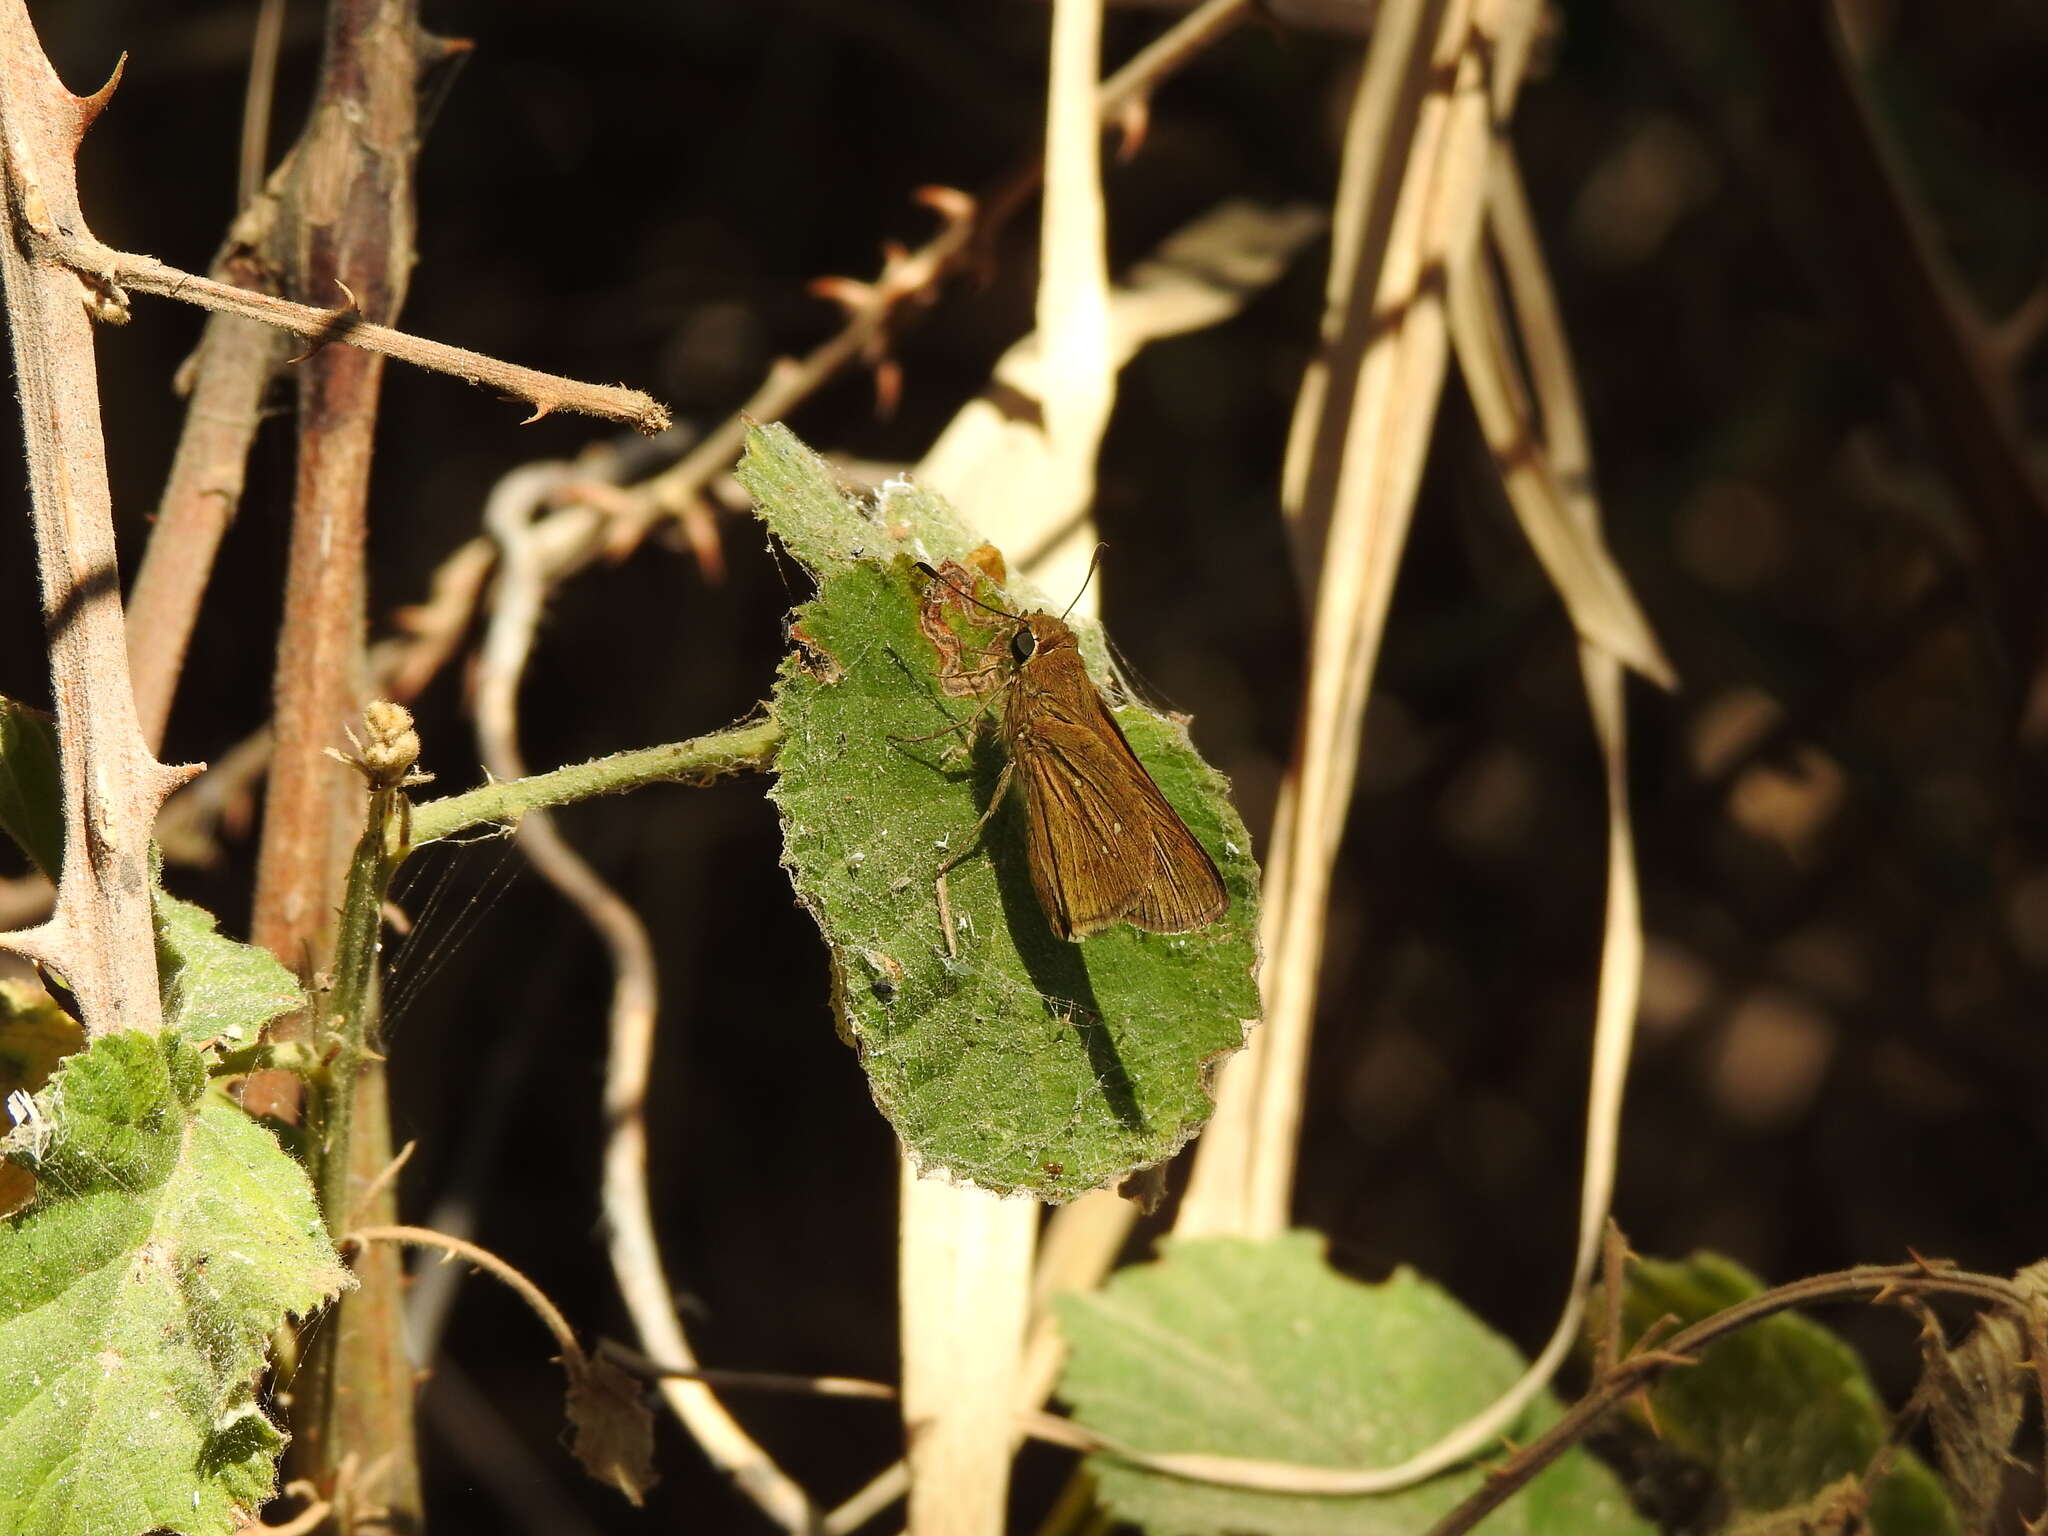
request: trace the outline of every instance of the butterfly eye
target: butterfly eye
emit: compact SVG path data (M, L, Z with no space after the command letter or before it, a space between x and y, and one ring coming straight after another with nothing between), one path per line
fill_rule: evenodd
M1019 628L1011 638L1010 647L1014 660L1021 665L1031 660L1036 650L1036 638L1029 628Z

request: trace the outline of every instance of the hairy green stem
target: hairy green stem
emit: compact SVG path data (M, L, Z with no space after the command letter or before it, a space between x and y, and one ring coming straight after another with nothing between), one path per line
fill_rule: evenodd
M730 728L690 740L620 753L516 780L492 784L416 806L411 815L411 840L405 852L478 826L513 822L526 811L560 805L658 782L703 783L736 771L767 767L784 733L773 715L763 715Z
M315 1043L324 1063L326 1086L317 1096L313 1125L317 1183L330 1229L339 1237L353 1223L350 1143L359 1076L371 1050L379 1012L378 992L382 913L389 886L404 855L396 846L399 789L372 793L365 830L352 855L337 934L332 984L321 1005Z

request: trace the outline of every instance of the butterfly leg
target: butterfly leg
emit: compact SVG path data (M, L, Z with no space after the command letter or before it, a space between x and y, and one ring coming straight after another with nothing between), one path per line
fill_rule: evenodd
M1014 760L1006 761L987 806L974 828L967 844L958 852L950 855L940 864L935 879L935 891L948 958L958 959L957 939L951 910L947 880L948 872L979 846L984 829L1001 805L1012 778Z
M974 726L999 694L991 694L964 720L952 722L940 730L915 736L902 736L890 735L887 739L896 744L913 744L932 740L959 731L968 730Z

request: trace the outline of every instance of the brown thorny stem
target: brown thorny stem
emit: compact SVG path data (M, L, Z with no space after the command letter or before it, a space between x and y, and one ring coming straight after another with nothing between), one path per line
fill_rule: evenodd
M344 724L363 703L369 485L385 360L359 348L316 348L298 368L294 485L273 685L274 751L257 851L250 937L304 976L332 965L336 979L311 1022L300 1013L274 1022L267 1038L290 1041L317 1024L327 1072L314 1085L309 1161L329 1222L341 1226L390 1156L389 1102L375 1044L380 909L393 862L384 849L407 773L389 779L369 765L398 733L418 747L408 721L370 718L370 741L358 765L370 795L327 760ZM402 306L414 255L413 169L418 150L418 78L431 41L419 26L416 0L331 0L314 96L303 130L273 181L276 220L266 253L282 290L306 296L339 288L370 318L388 322ZM414 1373L402 1337L403 1266L397 1251L382 1247L357 1256L358 1293L336 1307L312 1342L296 1388L291 1466L336 1501L340 1530L408 1526L425 1517L414 1425ZM242 1086L244 1108L295 1124L303 1111L303 1080L278 1071L252 1073ZM115 260L119 283L147 283L151 264ZM331 906L336 885L345 886L339 932ZM387 1192L367 1219L393 1211ZM224 284L223 293L268 299Z
M172 770L154 758L138 725L130 686L93 346L93 319L109 313L105 293L71 269L62 250L63 231L85 229L72 163L79 140L112 93L114 80L88 99L71 96L44 58L23 0L0 0L0 264L20 401L62 769L64 852L53 915L39 927L6 936L5 946L63 973L90 1034L162 1028L151 895L150 830L162 799L194 770Z

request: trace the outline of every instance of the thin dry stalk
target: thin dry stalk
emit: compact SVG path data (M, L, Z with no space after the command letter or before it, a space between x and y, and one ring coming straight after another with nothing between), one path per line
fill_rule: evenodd
M564 841L544 812L528 812L519 823L520 849L595 928L609 951L615 977L609 1013L610 1042L605 1097L607 1136L602 1197L613 1268L643 1348L656 1359L696 1364L673 1304L674 1291L659 1250L647 1185L644 1110L654 1050L658 993L652 945L638 916ZM533 512L572 472L567 465L540 465L518 470L495 487L485 514L486 529L500 546L500 571L477 671L477 727L482 761L495 778L525 777L518 741L518 688L541 616L547 569L531 538ZM710 1459L777 1524L793 1533L815 1530L819 1518L808 1496L733 1419L706 1384L668 1377L660 1385L662 1396Z
M1407 146L1412 138L1433 35L1426 27L1439 8L1423 0L1392 0L1381 8L1348 119L1333 221L1333 241L1320 348L1303 375L1282 475L1282 497L1298 576L1305 588L1314 586L1331 511L1347 422L1374 329L1376 276L1383 264ZM1275 1019L1276 966L1287 892L1293 887L1299 760L1282 782L1263 874L1262 951L1266 958L1264 1025L1220 1073L1217 1109L1195 1152L1191 1178L1174 1223L1178 1235L1235 1234L1279 1230L1266 1211L1253 1215L1254 1170L1284 1158L1292 1167L1293 1122L1271 1125L1261 1114L1270 1107L1260 1085L1269 1077L1296 1081L1308 1045L1295 1018Z
M657 1381L668 1377L705 1382L713 1386L737 1390L814 1397L896 1401L900 1395L896 1388L886 1383L860 1378L697 1367L661 1362L609 1339L599 1341L598 1353L633 1374Z
M565 1363L576 1369L587 1368L588 1360L569 1323L550 1298L524 1273L493 1252L463 1238L422 1227L400 1224L380 1224L357 1227L343 1240L360 1244L391 1244L432 1248L442 1253L443 1261L458 1258L491 1274L514 1291L554 1337Z
M1867 1297L1876 1302L1939 1295L1958 1297L2010 1313L2025 1332L2036 1367L2037 1392L2048 1385L2040 1373L2042 1336L2037 1301L2008 1277L1967 1272L1942 1263L1923 1261L1911 1264L1860 1267L1806 1278L1752 1296L1670 1335L1654 1348L1643 1347L1610 1367L1569 1410L1532 1441L1514 1451L1472 1494L1430 1528L1426 1536L1463 1536L1585 1436L1603 1418L1669 1370L1694 1364L1709 1345L1757 1322L1794 1308Z
M285 349L280 331L251 321L218 315L207 322L199 347L185 422L147 546L137 572L128 607L130 658L138 713L148 740L160 744L217 549L239 506L245 483L248 450L259 424L262 398ZM262 279L247 263L231 263L222 269L252 283Z
M269 130L286 9L285 0L259 0L251 44L249 72L245 92L237 182L237 207L248 207L260 189L268 156Z
M901 1159L899 1293L902 1346L902 1409L908 1446L910 1536L999 1536L1004 1529L1024 1326L1030 1304L1031 1259L1038 1219L1037 1204L920 1177L908 1157Z
M0 178L0 266L22 410L40 579L62 765L66 847L53 916L39 927L6 937L6 946L64 973L90 1033L161 1029L149 865L150 828L162 799L188 775L157 762L138 725L129 678L92 339L93 317L108 313L56 249L61 230L85 228L72 162L79 140L111 94L114 81L90 98L73 97L44 58L23 0L0 0Z
M1452 274L1448 312L1461 370L1512 506L1579 628L1581 667L1603 768L1608 817L1608 891L1587 1111L1579 1229L1568 1293L1549 1341L1515 1384L1441 1443L1443 1457L1478 1454L1504 1434L1551 1379L1576 1342L1611 1211L1625 1082L1642 979L1643 932L1627 786L1622 647L1662 658L1602 540L1589 445L1560 316L1509 146L1497 138L1487 200L1497 250L1518 308L1514 317L1503 315L1485 262L1469 262ZM1521 384L1511 334L1518 334L1535 367L1543 428ZM1606 622L1617 614L1634 617L1634 627L1618 629ZM1557 551L1577 549L1579 557L1559 561Z
M1101 43L1101 0L1055 0L1050 55L1045 191L1040 239L1040 280L1037 298L1037 333L1045 364L1041 401L1047 450L1044 518L1054 527L1082 518L1079 543L1092 543L1092 507L1099 447L1115 395L1116 380L1110 334L1110 303L1100 162L1100 135L1095 107ZM1099 588L1079 593L1077 610L1092 616L1099 610Z
M239 506L245 482L248 449L258 426L261 397L284 354L283 333L255 322L222 315L210 318L190 365L191 387L185 422L150 537L128 598L129 646L138 715L152 750L161 742L191 633L221 538ZM237 204L246 211L259 195L285 10L283 0L260 0L254 31L244 109ZM264 265L233 239L214 264L213 277L236 286L263 290L267 281Z

